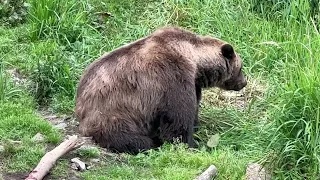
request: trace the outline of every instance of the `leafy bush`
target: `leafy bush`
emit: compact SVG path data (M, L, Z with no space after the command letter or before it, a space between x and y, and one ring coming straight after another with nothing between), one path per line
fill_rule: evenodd
M13 26L15 26L22 23L26 21L27 12L29 5L29 4L24 1L26 0L3 0L5 1L0 1L0 23L3 24Z

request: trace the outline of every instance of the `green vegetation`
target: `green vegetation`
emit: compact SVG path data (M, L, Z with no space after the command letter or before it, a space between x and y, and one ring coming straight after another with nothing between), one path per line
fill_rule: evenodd
M1 118L0 129L0 141L4 149L0 154L0 159L2 162L4 167L2 167L5 172L17 171L24 172L28 172L30 168L36 165L39 160L45 153L46 142L50 144L55 145L61 140L61 136L59 132L52 127L49 123L42 120L34 113L32 101L30 101L30 97L26 97L23 99L18 101L12 102L3 102L0 107L0 114ZM42 143L38 143L31 140L32 137L39 132L45 136L45 141Z
M314 0L239 0L203 1L197 0L121 1L73 0L69 1L53 0L25 0L14 1L8 0L0 5L0 142L5 148L0 154L0 171L4 175L9 172L27 173L36 165L46 150L46 145L59 143L62 139L62 134L56 130L47 122L35 114L37 107L48 107L59 113L72 113L77 83L85 67L91 62L104 53L148 34L157 28L166 25L178 25L203 35L211 35L230 42L243 58L244 70L250 81L242 97L223 96L221 92L214 89L205 91L200 111L201 127L195 135L200 149L188 149L181 144L165 145L159 149L135 156L123 155L120 159L106 156L96 150L79 150L78 155L89 159L99 157L102 163L84 172L80 172L76 175L88 179L193 179L211 164L215 164L219 171L217 179L244 179L247 163L258 161L265 164L273 173L274 179L300 179L304 177L311 179L318 179L320 168L320 143L319 139L320 117L320 65L318 61L320 57L319 17L319 3ZM68 157L58 162L51 175L64 178L70 175L68 171ZM25 84L16 84L9 70L17 69L21 76L25 76L27 80ZM218 146L211 148L205 145L212 136L219 133L220 138ZM39 132L46 136L43 143L35 143L30 139Z
M80 157L91 158L96 158L94 157L98 158L100 155L99 149L95 147L91 147L93 148L80 148L78 149L78 153Z
M122 162L111 160L105 165L96 169L91 172L85 172L82 176L86 179L149 179L154 176L157 179L193 179L196 175L201 173L214 162L217 167L219 167L219 179L241 179L245 171L244 167L245 167L248 161L252 159L250 156L241 152L235 152L232 150L222 148L216 151L206 152L203 150L189 150L182 144L175 145L177 146L165 145L158 151L150 151L148 155L142 154L135 156L127 156L126 162Z

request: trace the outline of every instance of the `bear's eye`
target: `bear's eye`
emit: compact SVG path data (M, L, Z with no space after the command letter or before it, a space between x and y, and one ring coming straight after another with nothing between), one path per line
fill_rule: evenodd
M242 70L243 65L242 64L239 70L238 75L239 76Z

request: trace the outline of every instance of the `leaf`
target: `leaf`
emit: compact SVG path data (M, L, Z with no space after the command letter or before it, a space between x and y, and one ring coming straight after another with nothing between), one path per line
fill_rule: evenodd
M219 132L218 134L212 135L210 139L208 140L207 145L209 147L213 148L217 146L219 142L220 137Z

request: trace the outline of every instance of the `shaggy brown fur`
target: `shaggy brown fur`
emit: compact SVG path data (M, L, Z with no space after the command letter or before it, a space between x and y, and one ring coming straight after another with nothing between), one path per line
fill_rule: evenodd
M180 138L192 148L194 126L198 120L198 105L201 99L201 88L218 87L228 90L239 90L246 86L246 80L241 71L241 59L233 50L232 46L218 39L197 35L191 32L175 27L166 27L158 30L150 35L104 55L89 66L84 73L80 81L77 92L75 113L80 122L80 132L86 136L92 136L97 143L101 146L117 152L125 152L135 154L139 152L160 146L165 141L172 142L173 138Z

